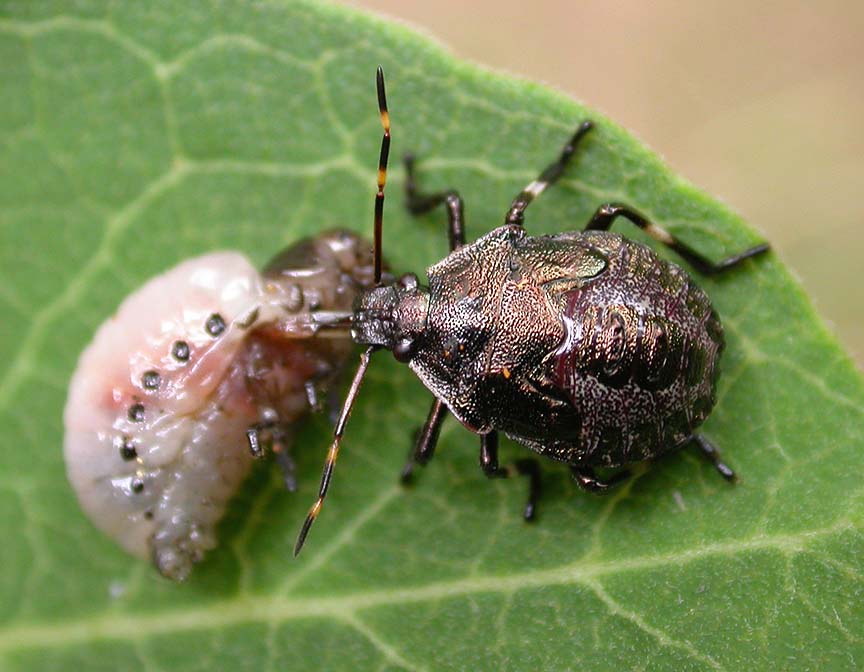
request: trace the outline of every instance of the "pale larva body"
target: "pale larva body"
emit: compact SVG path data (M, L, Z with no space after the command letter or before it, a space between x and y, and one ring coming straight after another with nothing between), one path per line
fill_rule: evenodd
M216 545L215 529L231 498L250 471L252 459L246 432L254 426L272 428L283 441L296 423L309 409L311 392L330 383L351 351L350 338L313 338L312 311L348 311L358 291L372 283L371 245L352 233L332 232L291 245L260 273L238 252L217 252L180 263L131 294L102 326L81 356L71 382L64 415L66 472L82 506L95 524L131 554L151 558L161 573L175 580L185 580L194 564Z

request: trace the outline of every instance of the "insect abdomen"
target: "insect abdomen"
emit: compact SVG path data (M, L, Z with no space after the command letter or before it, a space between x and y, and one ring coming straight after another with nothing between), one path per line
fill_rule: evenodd
M676 446L689 437L714 406L718 358L723 346L722 329L707 297L680 268L657 257L650 249L612 234L590 234L609 256L610 264L607 272L585 287L570 292L563 307L567 339L554 358L554 380L569 397L582 422L579 444L570 456L574 462L591 465L613 466L646 459Z

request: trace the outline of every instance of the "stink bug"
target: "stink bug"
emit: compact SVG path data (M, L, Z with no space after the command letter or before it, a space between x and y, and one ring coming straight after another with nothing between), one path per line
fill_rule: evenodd
M488 477L505 477L517 473L531 477L526 519L534 518L540 471L536 459L519 459L512 468L498 466L499 431L543 456L568 464L577 483L586 490L600 493L627 474L626 469L605 480L594 473L597 467L614 468L646 460L692 442L729 481L735 476L706 438L695 431L714 407L719 358L724 346L722 325L708 298L683 269L658 257L650 248L608 231L617 218L625 219L677 253L702 274L718 275L770 249L763 243L715 264L627 205L602 204L583 230L533 237L524 229L524 214L530 203L561 177L576 150L594 126L583 121L555 161L517 195L506 214L503 225L466 245L462 200L458 192L421 193L416 183L413 158L406 157L408 210L417 215L443 205L447 214L451 254L427 269L428 287L411 274L384 285L376 272L374 288L360 292L349 318L353 340L366 346L336 426L317 499L301 529L294 551L300 550L326 496L346 424L372 354L383 347L409 366L436 398L402 476L408 478L415 463L425 464L432 457L443 419L448 411L480 438L480 466ZM384 131L379 162L378 192L375 203L375 260L380 260L383 200L390 138L383 74L377 69L378 102Z

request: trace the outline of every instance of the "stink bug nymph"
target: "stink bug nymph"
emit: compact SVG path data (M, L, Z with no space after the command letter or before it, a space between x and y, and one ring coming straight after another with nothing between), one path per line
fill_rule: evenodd
M385 285L376 273L374 288L360 292L350 317L353 340L367 346L343 406L326 463L318 498L301 529L294 551L299 552L325 498L348 417L373 353L384 347L411 368L436 398L402 476L409 477L414 463L426 464L432 456L447 411L480 437L479 465L488 477L505 477L518 473L531 477L525 519L533 519L540 481L537 460L523 457L511 467L498 466L499 431L539 454L568 465L576 482L586 490L600 493L627 474L625 469L604 480L594 468L614 468L649 459L692 442L729 481L735 474L720 459L712 443L695 431L714 407L719 358L724 346L723 329L707 296L679 266L661 259L649 248L608 230L621 217L673 250L701 274L721 274L770 249L764 243L714 263L630 207L612 203L600 206L583 230L531 237L524 228L524 214L530 203L561 177L575 152L594 127L586 120L564 146L560 156L514 198L502 225L470 244L465 241L463 201L456 190L425 194L417 187L413 158L405 157L407 206L415 216L443 205L448 219L450 254L427 270L427 287L411 274ZM377 69L378 104L384 128L374 220L376 268L381 255L382 214L390 138L383 74Z

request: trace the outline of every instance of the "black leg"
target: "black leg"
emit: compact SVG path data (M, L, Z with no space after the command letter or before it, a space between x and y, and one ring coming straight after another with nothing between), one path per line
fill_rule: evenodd
M702 454L708 459L723 478L730 482L735 482L737 478L734 471L727 465L723 462L718 450L708 439L701 434L696 433L691 437L690 442L696 445Z
M580 487L588 492L599 494L605 494L612 487L625 480L630 477L630 472L626 469L618 472L613 475L607 480L603 480L597 477L593 469L589 467L583 467L571 466L571 472L573 479Z
M412 477L415 465L425 465L430 461L434 454L443 421L446 416L446 408L442 402L436 398L432 404L426 421L411 450L401 473L401 479L403 483L409 483Z
M480 437L480 452L479 461L482 471L489 477L500 477L498 458L498 450L499 444L497 431L493 431Z
M414 166L414 157L409 154L404 157L406 176L405 188L406 192L406 206L413 215L421 215L442 204L446 207L448 216L448 232L450 251L457 249L465 244L464 215L464 203L457 191L451 190L428 194L419 193L417 189Z
M573 155L579 143L583 138L593 127L592 121L584 121L577 129L574 134L564 146L558 159L544 169L538 178L525 187L514 200L505 218L505 224L522 226L524 219L524 212L528 205L548 187L553 184L560 178Z
M532 458L525 458L517 460L512 467L499 468L498 459L498 435L495 430L487 434L480 436L481 442L479 462L484 474L490 478L508 478L517 474L529 477L529 489L528 500L524 509L523 516L526 521L533 521L536 516L536 507L541 488L540 472L538 462Z
M656 240L671 248L700 272L707 275L714 275L735 267L744 260L764 253L769 250L769 245L764 243L748 249L715 263L679 241L675 237L634 210L623 205L617 204L605 204L599 208L586 227L586 230L609 230L614 220L618 217L623 217L643 230Z
M282 424L277 421L268 421L255 424L247 429L246 434L248 445L253 458L262 459L269 453L273 454L275 459L283 474L283 479L287 490L293 492L297 490L296 471L296 465L288 449L289 442L289 430Z
M304 388L306 395L308 404L312 412L317 413L323 409L323 405L315 381L310 379L304 383Z
M266 454L267 445L262 436L263 428L259 423L248 428L246 432L247 442L252 457L256 459L262 459Z

